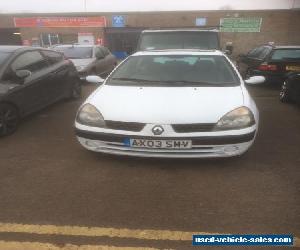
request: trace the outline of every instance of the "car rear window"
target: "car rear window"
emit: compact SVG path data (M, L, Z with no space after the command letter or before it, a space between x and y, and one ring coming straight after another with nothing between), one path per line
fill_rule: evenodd
M215 32L207 32L196 32L159 32L155 33L155 32L144 33L141 35L140 46L139 50L148 50L171 49L218 49L219 47L218 34Z
M0 50L0 66L4 63L11 54L12 53L5 52L1 52Z
M140 56L133 56L129 58L122 64L116 70L109 79L108 84L115 85L140 85L185 86L234 86L239 85L239 80L233 69L226 58L224 56L210 55L142 55Z
M85 59L92 58L93 54L93 48L91 47L83 47L69 46L71 47L64 46L60 47L59 46L55 47L55 50L62 52L67 58L72 59Z
M300 49L275 49L273 53L271 59L274 60L300 60Z

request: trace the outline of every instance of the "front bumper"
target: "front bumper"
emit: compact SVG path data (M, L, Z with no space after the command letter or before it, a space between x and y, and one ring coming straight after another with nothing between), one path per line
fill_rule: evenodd
M107 153L109 154L124 155L147 157L176 158L205 158L230 157L240 155L246 152L253 143L256 135L256 129L244 134L232 135L195 136L180 136L159 137L136 135L114 134L99 132L93 132L84 130L76 129L76 135L78 140L82 146L91 151ZM128 147L124 142L125 138L159 139L162 140L192 140L192 148L188 149L168 149L146 148L138 148Z

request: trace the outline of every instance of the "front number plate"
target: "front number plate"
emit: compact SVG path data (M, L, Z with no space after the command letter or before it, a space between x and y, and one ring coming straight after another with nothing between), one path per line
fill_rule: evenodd
M192 141L190 140L155 140L137 139L125 139L124 143L125 145L130 147L145 148L157 148L176 149L188 149L192 147Z

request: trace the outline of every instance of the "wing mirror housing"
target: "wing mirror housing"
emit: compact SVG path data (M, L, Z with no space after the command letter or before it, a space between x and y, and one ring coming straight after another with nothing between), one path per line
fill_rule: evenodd
M17 70L16 73L15 73L18 78L23 79L27 78L28 77L32 74L29 70Z
M90 83L98 84L102 84L105 80L102 78L98 76L94 75L91 75L87 76L85 80Z
M248 85L255 85L264 83L266 79L264 76L253 76L243 81Z

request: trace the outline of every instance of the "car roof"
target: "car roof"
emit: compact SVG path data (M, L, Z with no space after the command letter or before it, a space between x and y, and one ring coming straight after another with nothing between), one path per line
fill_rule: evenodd
M217 55L224 56L224 54L222 51L216 50L210 50L184 49L185 50L181 49L175 50L177 49L174 49L170 50L153 50L143 51L139 51L133 54L132 56L151 55Z
M150 33L167 32L219 32L219 30L217 29L203 29L191 28L187 28L185 29L155 29L143 30L142 33Z
M274 46L274 49L300 49L300 46Z

